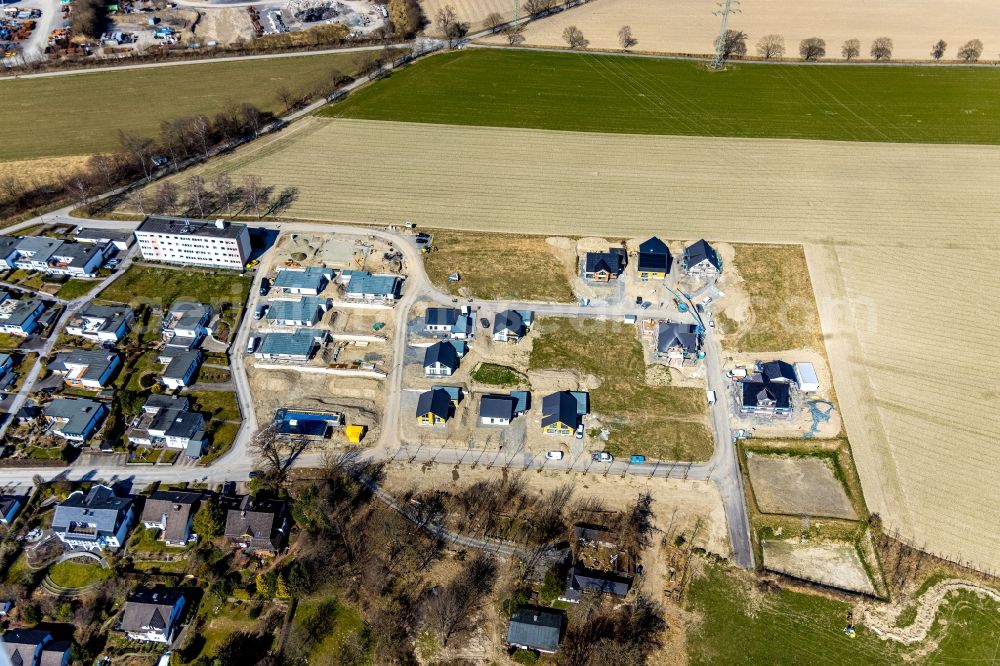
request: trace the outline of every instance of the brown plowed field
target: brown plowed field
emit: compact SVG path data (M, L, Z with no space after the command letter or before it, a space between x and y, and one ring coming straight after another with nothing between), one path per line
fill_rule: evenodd
M611 135L340 120L309 119L287 135L214 164L208 172L231 167L238 183L242 174L258 174L277 188L298 187L298 198L285 215L304 219L389 224L409 219L421 226L528 233L633 237L653 233L663 238L805 244L839 401L870 509L922 547L990 569L1000 567L1000 507L995 501L1000 466L994 453L1000 400L996 330L1000 315L1000 271L995 263L1000 244L994 183L1000 182L1000 147Z
M798 44L803 38L820 37L827 42L827 58L841 59L841 46L846 39L860 39L862 57L867 58L872 39L886 35L894 40L894 59L930 59L931 46L941 38L948 42L945 59L954 59L960 46L975 37L984 43L983 60L995 60L1000 46L1000 5L994 0L955 0L951 2L930 0L741 0L739 13L731 17L729 27L747 32L749 54L756 55L754 45L765 34L778 34L784 37L788 57L798 59ZM566 26L575 25L581 29L593 49L620 49L617 32L625 24L630 25L638 42L632 50L700 54L712 53L721 18L712 13L718 9L716 3L699 0L593 0L588 4L529 24L525 31L526 45L566 47L562 34ZM506 43L499 35L487 41Z

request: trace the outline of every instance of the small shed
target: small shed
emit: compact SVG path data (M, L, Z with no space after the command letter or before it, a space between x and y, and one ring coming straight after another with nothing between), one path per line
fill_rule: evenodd
M349 442L350 443L355 444L360 443L366 433L366 427L363 425L354 425L350 424L345 426L345 434Z
M820 386L814 365L808 362L800 362L794 364L798 387L801 392L814 392L818 390Z

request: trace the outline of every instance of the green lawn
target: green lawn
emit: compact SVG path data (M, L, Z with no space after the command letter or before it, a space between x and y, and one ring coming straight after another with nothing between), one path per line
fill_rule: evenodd
M47 574L55 585L64 588L83 588L95 583L108 579L112 572L96 564L83 561L75 561L69 560L52 565Z
M507 387L515 387L527 383L526 377L518 371L510 367L492 363L480 363L471 374L471 378L475 381L484 384Z
M243 306L249 293L252 276L223 271L214 272L187 269L183 270L146 266L133 266L99 295L101 299L121 303L130 303L134 306L143 303L166 308L177 300L192 300L211 304L217 309L223 304L230 304L237 313Z
M188 391L183 394L192 401L192 410L200 412L213 419L224 421L239 421L241 417L235 392L229 391Z
M224 62L110 72L96 72L60 77L3 81L6 121L0 128L0 161L63 155L77 155L112 150L118 147L118 130L158 137L160 121L203 113L212 117L229 105L250 102L269 112L279 113L284 110L276 92L283 87L297 93L311 90L328 79L334 70L349 72L354 70L355 53L231 62Z
M75 279L71 279L61 286L55 295L66 300L73 300L86 294L99 283L95 281Z
M312 635L316 637L311 647L308 662L318 666L335 666L341 663L340 651L344 641L350 634L363 633L366 625L356 610L330 598L316 597L311 599L304 600L298 604L293 621L294 627L305 635ZM366 640L362 635L362 643Z
M953 597L939 613L931 636L940 637L939 649L921 656L921 645L906 649L890 641L883 641L859 624L856 638L850 639L842 633L851 605L820 596L783 590L770 594L753 588L752 575L727 569L721 565L708 564L704 577L694 579L688 591L688 607L698 615L699 620L688 636L689 661L696 666L702 664L903 664L903 655L907 653L915 664L995 664L1000 636L1000 604L965 594Z
M616 455L642 454L654 459L673 460L708 460L713 450L712 436L705 424L705 391L694 388L649 386L646 382L646 369L642 348L636 336L634 326L612 321L548 317L539 319L534 325L541 335L534 341L530 359L530 369L563 369L597 377L601 385L590 392L591 411L602 416L602 424L611 430L606 449Z
M1000 144L1000 72L993 68L946 67L817 66L730 64L725 72L710 73L703 63L626 57L489 50L466 50L434 56L356 93L340 104L320 110L321 115L367 119L599 132L712 136L797 138L868 141Z

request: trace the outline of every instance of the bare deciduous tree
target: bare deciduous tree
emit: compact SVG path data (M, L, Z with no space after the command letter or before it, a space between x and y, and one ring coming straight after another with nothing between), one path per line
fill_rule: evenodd
M154 212L161 214L171 212L176 205L178 197L178 188L176 184L169 180L164 180L158 187L154 193L152 205Z
M978 61L983 51L983 44L981 40L977 39L972 39L962 46L957 53L958 57L965 62L973 62Z
M453 6L449 4L442 7L438 10L436 17L436 23L438 28L448 39L449 43L449 47L453 46L455 41L460 40L467 32L468 26L458 20L457 12Z
M287 86L282 86L277 92L277 98L286 112L292 109L297 100L296 96L291 91Z
M631 28L629 25L625 25L619 30L618 35L619 43L624 50L628 50L639 42L634 36Z
M540 14L553 8L556 4L556 0L526 0L523 5L523 9L529 14L533 16Z
M477 626L478 614L494 584L497 571L495 562L490 555L479 553L469 564L466 569L457 575L449 584L438 589L437 593L427 602L427 621L438 636L443 646L447 646L449 642Z
M213 185L215 195L219 201L225 205L228 216L232 217L232 205L233 185L231 177L225 173L220 173L215 179Z
M261 207L264 203L264 190L262 180L258 175L248 175L244 177L243 188L247 206L253 209L258 219L260 218L260 211Z
M893 42L891 38L887 37L879 37L873 40L870 51L871 57L877 61L887 60L891 59L893 48Z
M263 115L259 109L254 105L249 103L245 103L240 106L239 110L241 122L244 127L255 136L259 133L261 126Z
M497 12L490 13L485 19L484 22L485 27L495 34L506 22L503 16Z
M523 34L523 28L512 26L504 30L504 35L507 39L510 46L516 46L524 42L525 38Z
M783 37L777 34L769 34L762 37L758 42L756 46L756 51L759 57L764 59L781 58L785 53L785 45Z
M936 60L940 60L944 55L946 51L947 47L947 43L943 39L937 41L932 47L931 56Z
M715 48L719 50L721 41L721 50L723 59L728 59L732 56L745 56L747 52L746 40L749 38L746 33L740 30L729 29L722 37L717 37L715 41Z
M187 196L187 203L189 208L197 212L198 217L204 217L205 213L205 197L206 193L204 179L199 175L192 175L185 180L185 188Z
M585 48L588 46L589 42L584 36L581 30L576 25L570 25L565 28L562 34L563 38L572 49L581 48Z
M860 56L860 52L861 44L859 39L853 38L847 40L843 43L841 53L843 58L849 61Z
M119 131L119 141L123 154L127 156L137 170L141 171L148 182L151 174L152 165L151 160L154 149L153 141L149 138Z
M807 61L815 61L825 56L826 52L826 43L824 39L815 37L804 39L800 42L799 49L800 56Z
M212 143L212 126L207 116L203 115L199 115L192 118L189 125L190 130L193 134L202 155L206 155Z

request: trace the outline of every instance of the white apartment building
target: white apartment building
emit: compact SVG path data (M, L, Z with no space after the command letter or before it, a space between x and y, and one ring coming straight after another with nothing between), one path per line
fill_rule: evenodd
M134 232L143 258L147 260L190 265L242 269L248 261L251 251L248 226L241 224L230 224L221 219L214 222L155 216L148 216Z

